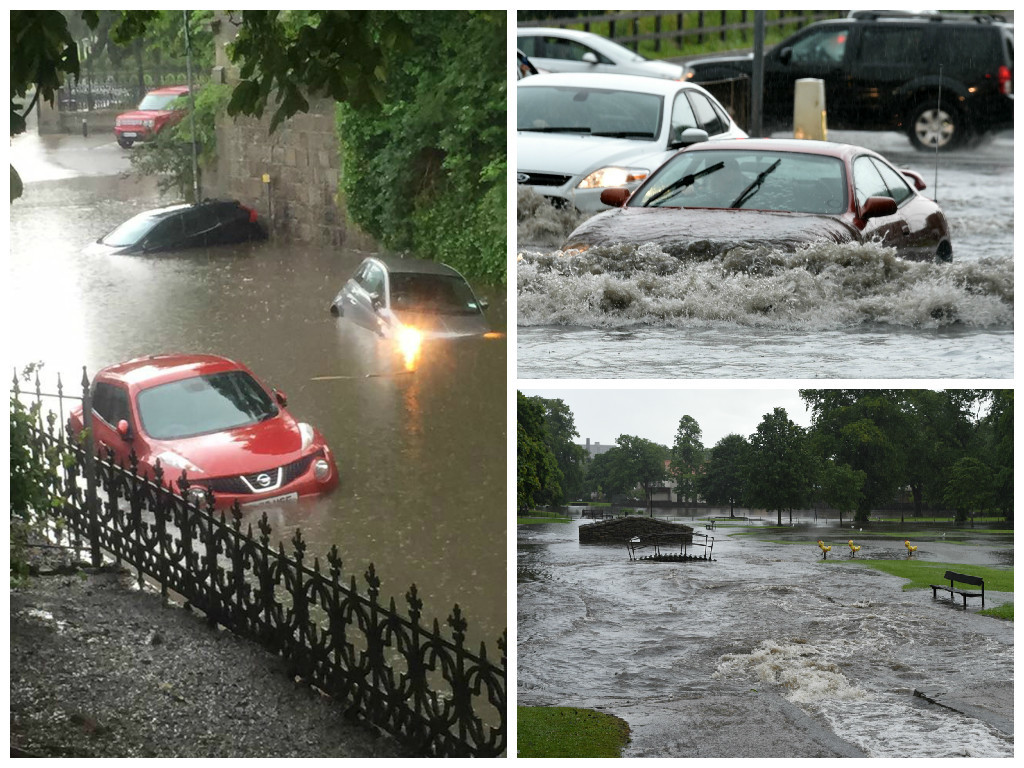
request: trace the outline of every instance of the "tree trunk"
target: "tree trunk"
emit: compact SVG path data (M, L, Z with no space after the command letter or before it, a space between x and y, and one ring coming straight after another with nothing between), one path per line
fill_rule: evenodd
M783 525L782 520L782 508L778 508L777 513L777 522L778 526L782 526Z

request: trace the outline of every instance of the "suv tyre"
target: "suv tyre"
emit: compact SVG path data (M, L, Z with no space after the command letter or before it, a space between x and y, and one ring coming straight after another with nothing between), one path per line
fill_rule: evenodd
M961 111L945 102L938 106L933 100L919 103L911 112L907 125L907 131L911 142L916 149L924 151L946 151L954 149L962 143L966 134L966 124Z

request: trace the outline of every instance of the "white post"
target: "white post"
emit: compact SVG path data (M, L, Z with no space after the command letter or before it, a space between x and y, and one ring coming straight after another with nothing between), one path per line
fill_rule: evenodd
M821 79L809 78L803 78L795 81L794 105L794 138L800 139L827 140L827 118L824 89L824 83Z

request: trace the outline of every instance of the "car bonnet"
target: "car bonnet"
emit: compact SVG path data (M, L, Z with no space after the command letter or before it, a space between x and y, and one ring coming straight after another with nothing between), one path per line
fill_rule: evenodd
M670 154L662 141L643 141L577 134L555 134L525 131L519 131L517 141L517 167L521 173L536 172L579 175L607 165L620 165L645 168L653 172Z

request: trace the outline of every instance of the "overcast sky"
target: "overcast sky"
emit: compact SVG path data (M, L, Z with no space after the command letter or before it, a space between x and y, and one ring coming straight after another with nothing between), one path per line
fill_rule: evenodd
M589 438L592 443L613 444L618 436L624 434L639 436L667 446L672 446L680 418L685 415L693 417L701 427L703 445L711 448L724 436L733 433L748 437L755 432L764 415L779 407L784 408L791 420L804 427L810 426L810 416L796 389L742 389L731 388L703 389L656 388L652 389L539 388L519 387L523 395L563 400L573 413L581 445Z

